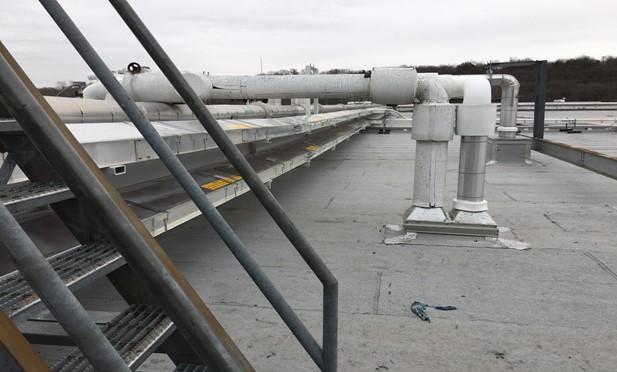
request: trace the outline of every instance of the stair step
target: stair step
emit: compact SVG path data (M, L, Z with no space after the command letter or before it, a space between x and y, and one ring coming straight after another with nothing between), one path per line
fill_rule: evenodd
M5 206L13 213L44 206L57 202L69 199L73 197L71 190L63 184L59 183L37 183L30 182L23 184L7 185L0 188L0 199Z
M85 245L80 245L48 258L49 262L71 290L79 288L108 273L124 264L124 259L110 243L92 243ZM0 310L4 311L16 323L22 322L43 309L44 305L36 294L18 271L10 273L0 277Z
M174 370L174 372L207 372L207 367L202 365L186 364L182 363L184 364L179 364Z
M146 360L148 356L156 350L175 329L173 322L162 310L158 305L132 305L116 317L102 329L105 335L127 363L130 368L134 370ZM56 372L83 371L93 371L92 367L84 355L78 349L53 366L52 370Z

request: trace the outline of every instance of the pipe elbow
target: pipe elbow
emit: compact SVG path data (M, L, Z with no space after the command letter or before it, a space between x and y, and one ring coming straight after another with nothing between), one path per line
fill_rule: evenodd
M428 73L426 74L419 74L416 91L416 98L422 102L447 103L449 100L449 96L437 73Z
M482 105L491 103L491 89L489 81L484 78L480 76L470 76L465 79L463 87L463 104Z

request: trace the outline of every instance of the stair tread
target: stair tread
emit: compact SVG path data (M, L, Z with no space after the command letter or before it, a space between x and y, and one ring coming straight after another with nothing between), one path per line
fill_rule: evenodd
M124 259L112 245L107 243L93 243L84 245L80 245L48 258L48 261L66 284L70 287L83 283L87 279L92 279L93 274L100 273L101 276L124 263ZM19 271L15 271L0 277L0 310L4 311L9 317L14 318L20 316L28 310L34 310L34 307L42 306L40 299L22 276Z
M130 368L134 370L152 353L156 350L175 329L174 324L159 306L138 304L130 306L101 329L105 335L127 363ZM77 349L51 368L54 372L82 371L93 371L92 367L81 351Z
M207 372L207 367L203 365L185 364L184 362L183 364L179 364L174 370L174 372Z
M49 204L72 198L73 194L67 186L61 183L53 182L39 183L33 182L23 183L24 184L7 185L0 188L0 200L12 213L24 210L49 205Z

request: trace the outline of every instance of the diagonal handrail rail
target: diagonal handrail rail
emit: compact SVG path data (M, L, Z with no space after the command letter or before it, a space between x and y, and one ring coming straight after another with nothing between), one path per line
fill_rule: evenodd
M36 149L42 154L79 200L92 210L97 221L132 269L140 273L141 279L176 325L178 329L200 359L219 371L255 371L250 364L184 276L180 273L166 254L87 153L56 114L6 48L0 41L0 97Z
M38 248L4 205L0 202L0 241L13 260L17 268L28 283L35 291L50 311L80 349L88 358L94 368L98 370L109 370L127 372L131 371L119 353L112 345L60 277Z
M313 360L321 370L332 372L336 371L336 350L338 283L321 259L286 214L278 202L262 182L244 157L233 144L206 108L156 41L126 2L111 1L112 4L134 32L163 71L226 156L278 224L295 247L324 285L324 321L323 350L318 344L312 335L244 246L231 227L209 200L199 185L169 147L152 126L150 122L116 79L71 19L55 0L40 0L40 2L71 43L125 112L159 157L214 228Z

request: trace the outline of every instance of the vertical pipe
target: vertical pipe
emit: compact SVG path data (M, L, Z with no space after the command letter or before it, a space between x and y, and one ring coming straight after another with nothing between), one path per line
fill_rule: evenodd
M457 199L462 200L476 202L482 202L484 199L484 192L486 165L486 157L488 142L488 136L461 136L458 183L457 192Z
M136 13L125 0L109 0L112 5L166 76L186 102L204 127L230 162L238 171L255 195L290 241L294 247L317 276L324 286L323 345L323 365L313 357L313 359L324 371L335 372L337 367L338 282L308 241L297 228L242 154L229 138L224 131L199 98L183 78L178 69Z
M46 158L80 201L93 211L96 218L131 267L140 273L144 282L199 356L221 371L244 371L252 368L238 368L239 360L246 360L199 296L173 264L167 255L119 194L51 108L0 41L0 91L11 112L33 144Z
M4 205L0 202L0 241L11 257L20 273L38 295L71 338L88 359L96 371L121 371L130 372L129 367L101 331L42 254Z
M546 59L541 61L536 61L536 74L535 93L534 116L534 121L533 136L537 139L544 139L545 111L545 103L547 79L547 63Z
M448 141L432 141L416 140L413 192L413 206L424 208L443 208L446 182Z

